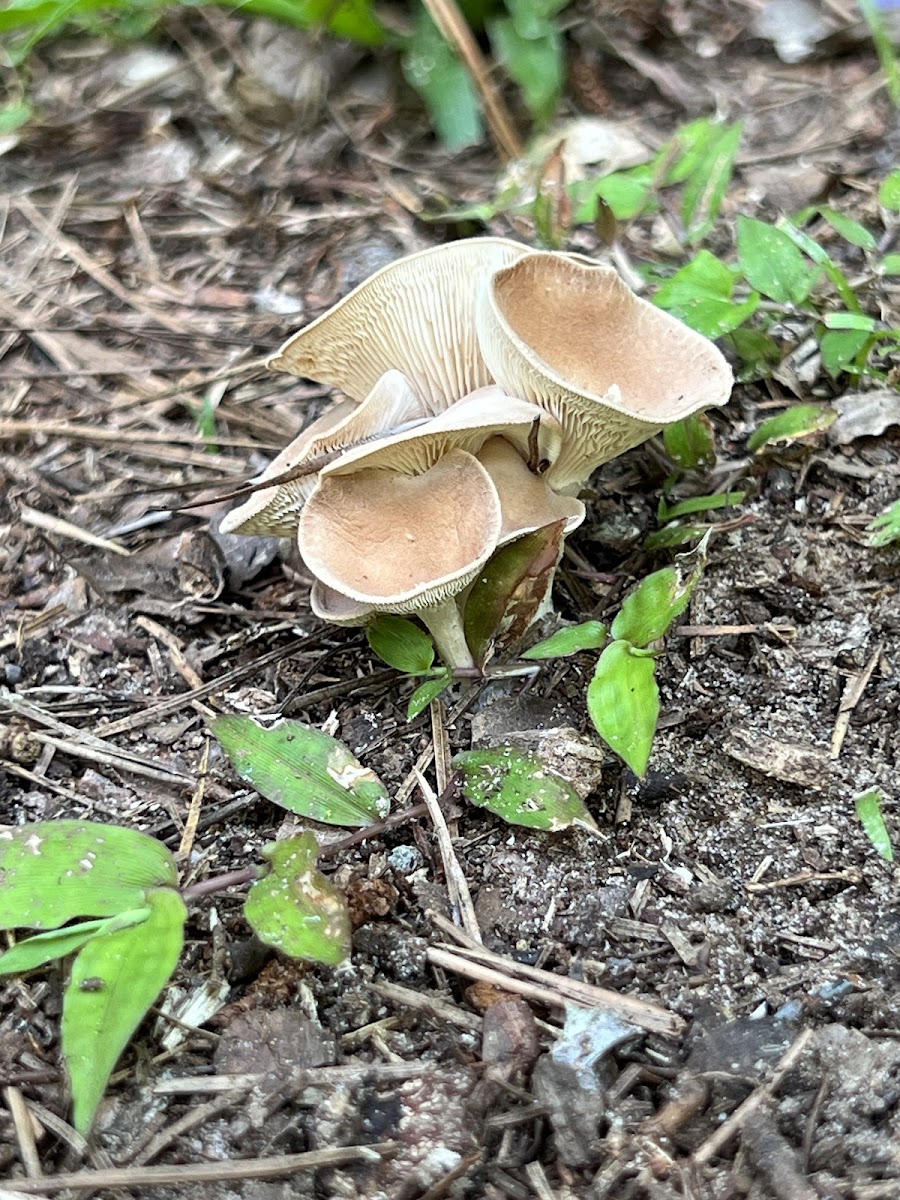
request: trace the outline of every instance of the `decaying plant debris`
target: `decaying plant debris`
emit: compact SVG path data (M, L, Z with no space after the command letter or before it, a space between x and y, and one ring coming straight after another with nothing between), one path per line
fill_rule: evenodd
M0 667L0 820L85 817L142 828L177 850L188 882L235 868L283 827L283 814L240 785L205 732L208 712L297 715L334 730L388 785L399 820L374 837L336 843L329 870L349 896L355 929L351 962L332 971L261 956L229 894L194 905L170 1019L152 1018L122 1062L87 1152L68 1127L57 1056L59 976L35 974L0 991L0 1174L5 1188L41 1195L69 1185L171 1200L190 1191L205 1198L485 1196L601 1200L890 1198L900 1171L896 882L855 819L853 796L877 783L896 834L897 548L870 549L863 529L898 493L897 426L832 445L824 435L749 459L746 436L788 399L787 384L743 385L714 420L721 450L715 475L686 482L697 495L739 476L751 493L737 523L713 538L705 578L659 665L665 715L645 782L583 751L589 666L577 655L545 670L528 693L495 682L455 693L444 719L405 721L403 684L371 658L360 633L321 622L309 607L310 575L284 546L220 532L222 513L176 514L186 484L242 483L320 417L333 429L329 387L263 371L260 361L386 265L447 240L418 217L440 194L477 202L492 191L496 162L488 151L446 161L387 71L349 72L328 45L294 44L293 62L322 56L314 94L292 95L290 127L247 102L254 62L239 23L203 11L174 19L162 52L85 42L43 50L32 71L42 120L4 141L0 359ZM897 146L895 121L874 81L875 55L859 40L822 43L821 56L793 66L776 61L745 4L641 6L573 28L573 95L649 147L688 118L723 105L747 122L738 175L724 213L766 215L811 203L824 189L862 221ZM481 947L452 920L443 858L422 807L418 771L439 794L452 751L502 742L535 747L589 782L590 807L603 833L529 834L444 798L445 837L469 889ZM555 605L565 620L604 619L658 559L643 552L667 466L651 442L597 471L557 581ZM622 250L635 261L665 261L672 234L660 213L622 230ZM486 233L532 245L531 224L519 216L492 220ZM821 375L794 382L801 399L827 398L832 385ZM566 249L596 258L604 252L585 225ZM632 1004L611 1014L609 991Z

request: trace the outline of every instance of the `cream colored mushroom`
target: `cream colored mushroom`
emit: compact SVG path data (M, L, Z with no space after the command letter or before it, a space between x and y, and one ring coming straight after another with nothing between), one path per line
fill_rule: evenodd
M378 271L311 324L290 338L268 363L270 367L338 387L351 398L361 402L388 370L401 370L419 396L428 416L437 414L462 397L492 382L479 349L475 324L477 298L494 272L530 252L527 247L506 239L480 237L428 249L399 259Z
M535 252L495 272L481 294L477 315L479 344L490 374L505 391L534 403L557 419L563 430L563 449L547 472L546 482L556 491L577 490L595 468L692 413L728 401L733 381L728 363L712 343L671 316L635 295L613 269L561 254Z
M473 666L455 597L469 584L496 548L502 523L499 497L486 469L471 454L454 449L427 471L417 476L366 468L351 474L324 476L301 512L298 535L300 551L308 567L323 586L348 601L376 612L415 613L431 632L442 660L453 666Z

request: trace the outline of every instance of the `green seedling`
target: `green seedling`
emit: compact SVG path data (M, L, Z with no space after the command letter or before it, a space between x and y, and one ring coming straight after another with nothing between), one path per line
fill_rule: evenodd
M449 668L437 668L429 678L415 689L408 702L407 713L407 720L411 721L422 713L432 702L440 697L454 682L453 671Z
M891 839L883 815L884 796L880 788L873 787L857 795L854 799L857 815L867 836L878 854L888 862L894 862L894 853Z
M572 656L585 650L600 648L606 644L609 636L607 626L598 621L588 621L558 631L546 639L536 644L522 654L522 658L529 660L541 660Z
M868 544L873 547L880 547L900 541L900 500L897 500L886 510L871 521L867 528L870 535Z
M466 752L455 755L452 764L461 774L463 793L471 803L489 810L509 823L549 832L555 832L578 824L596 830L596 825L578 794L568 781L548 769L538 756L505 747Z
M748 451L755 453L770 445L778 443L792 443L828 428L837 418L837 412L823 405L811 404L797 404L774 417L765 420L748 439L747 446Z
M641 777L646 773L659 715L659 692L655 677L655 662L651 652L637 648L625 640L617 640L607 647L601 655L587 693L588 712L595 727L602 738L625 762L635 774Z
M267 874L252 885L244 909L246 918L261 940L289 956L335 966L350 954L350 926L347 906L342 896L316 868L318 844L311 832L265 846L263 856L271 865ZM284 897L289 894L293 903L286 904Z
M384 785L371 770L364 768L344 745L328 735L297 721L285 720L266 730L248 716L226 716L212 719L210 726L241 778L267 799L285 809L321 823L358 827L383 820L389 812L390 802Z
M669 505L663 496L660 500L657 512L657 518L663 523L689 515L693 515L738 505L742 503L746 497L746 492L738 491L693 497Z
M667 454L677 466L684 470L696 470L714 465L716 461L715 436L712 423L706 413L692 415L664 429L663 434L663 441Z

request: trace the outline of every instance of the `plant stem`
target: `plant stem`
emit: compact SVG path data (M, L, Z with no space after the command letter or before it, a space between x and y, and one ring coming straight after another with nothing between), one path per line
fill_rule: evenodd
M181 891L182 899L186 902L233 887L256 881L261 875L263 868L255 866L251 866L212 877L191 885Z

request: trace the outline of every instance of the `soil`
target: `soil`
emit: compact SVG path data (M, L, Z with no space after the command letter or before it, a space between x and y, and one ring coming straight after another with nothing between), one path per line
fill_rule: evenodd
M63 971L37 972L0 989L0 1177L23 1186L30 1154L15 1096L32 1112L33 1191L63 1172L127 1168L96 1195L183 1196L177 1170L199 1169L191 1194L214 1200L316 1197L608 1200L880 1200L900 1195L900 937L895 867L878 856L855 813L854 796L878 785L896 842L900 547L870 548L864 526L899 495L898 427L841 440L826 433L752 458L746 436L792 399L830 399L849 389L791 356L779 379L741 385L715 421L719 463L682 481L680 497L740 486L748 497L712 540L705 575L658 664L663 713L647 778L638 781L592 736L583 700L595 657L586 653L545 668L527 692L511 681L462 685L450 694L445 727L450 749L542 738L544 753L582 788L601 832L530 833L444 795L445 813L485 946L507 964L494 987L426 957L455 938L442 857L424 812L330 852L325 868L348 894L355 928L351 960L333 970L276 958L251 937L236 888L192 905L185 954L172 982L180 1022L150 1017L120 1062L87 1149L70 1129L58 1040ZM326 388L262 371L260 359L382 264L463 231L535 238L529 219L510 215L463 227L423 219L441 207L491 197L499 166L489 146L451 157L437 146L392 60L205 9L171 17L152 46L69 38L39 49L31 72L39 119L1 143L4 201L0 352L0 668L0 820L13 824L71 816L138 827L177 849L187 883L244 867L296 822L241 783L206 730L213 711L324 723L383 778L398 813L419 803L415 764L439 785L443 729L404 716L411 685L373 658L360 632L324 626L310 614L304 566L283 542L217 536L220 486L261 468L329 400ZM829 26L801 62L781 62L746 4L580 5L570 11L567 113L599 113L653 148L685 120L714 111L746 123L738 170L723 213L772 217L824 197L857 220L878 225L877 184L896 163L898 131L869 41L839 4L810 5ZM633 582L670 558L643 551L668 466L653 444L608 464L592 480L588 515L557 578L555 621L608 617ZM524 967L639 998L674 1014L675 1033L646 1032L595 1003L584 1010L512 985ZM628 224L621 245L632 261L664 261L672 236L666 213ZM369 1159L299 1171L277 1156L361 1144L380 1148ZM580 227L568 245L603 258L593 230ZM194 483L207 508L174 512ZM168 1164L177 1174L161 1184L146 1169ZM866 266L834 242L851 275ZM889 288L880 316L900 325ZM227 1170L252 1159L249 1179Z

